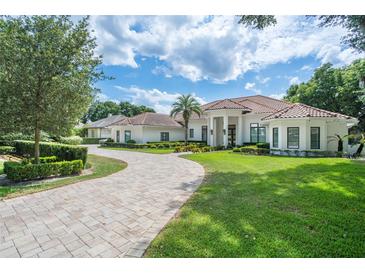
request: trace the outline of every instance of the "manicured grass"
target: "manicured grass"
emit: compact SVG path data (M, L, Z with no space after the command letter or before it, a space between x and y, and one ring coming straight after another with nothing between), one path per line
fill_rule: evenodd
M152 148L138 149L140 148L133 149L129 148L111 147L100 147L98 148L113 150L119 150L128 151L139 152L155 154L169 154L174 152L174 149L172 148L160 148L162 149L156 148L157 149Z
M66 178L61 179L39 185L31 186L0 186L0 197L7 198L13 197L45 190L66 185L87 180L92 179L103 177L112 174L121 170L125 168L127 164L118 160L110 158L89 154L88 157L88 162L87 164L91 165L93 173L91 174L77 176Z
M229 152L196 154L185 156L204 165L208 174L206 181L182 209L178 217L169 223L166 227L152 243L147 253L147 257L365 257L365 166L363 162L332 158L298 158L259 156L245 156Z

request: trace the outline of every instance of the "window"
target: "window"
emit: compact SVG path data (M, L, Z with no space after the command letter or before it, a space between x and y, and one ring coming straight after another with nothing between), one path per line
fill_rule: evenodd
M192 128L190 129L189 130L189 138L194 138L194 129Z
M250 141L251 143L266 142L266 128L264 127L259 127L259 124L257 123L251 123L250 126Z
M160 141L169 141L169 132L161 132L160 135Z
M124 137L125 141L124 139L125 143L126 143L131 140L131 131L129 130L125 130L124 135Z
M290 149L298 149L299 147L299 127L288 127L287 130L287 147Z
M273 148L278 148L278 128L276 127L277 128L273 128L273 135L272 144Z
M117 130L116 133L116 142L119 143L120 141L120 130Z
M311 127L310 130L310 135L311 149L320 149L320 128L318 127Z
M207 139L207 126L202 126L202 141L205 141L206 143Z

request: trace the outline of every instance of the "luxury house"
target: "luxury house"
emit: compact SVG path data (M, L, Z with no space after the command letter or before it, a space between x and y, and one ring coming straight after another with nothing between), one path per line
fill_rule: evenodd
M349 116L320 109L298 103L291 103L259 95L213 101L202 106L203 114L200 118L195 114L189 122L188 136L189 140L206 141L209 146L234 146L246 143L269 142L272 149L291 150L306 150L337 151L337 142L332 140L335 135L343 136L348 134L348 128L358 123L357 119ZM126 142L131 139L139 143L144 143L152 141L175 141L184 139L184 131L182 117L178 116L175 120L165 114L151 113L144 113L130 118L123 118L105 127L110 131L111 137L117 142ZM345 139L344 147L347 152L347 140Z
M109 115L107 118L101 119L94 122L88 123L84 127L87 128L87 137L92 138L110 138L112 137L111 133L111 129L107 127L113 124L126 118L124 115Z

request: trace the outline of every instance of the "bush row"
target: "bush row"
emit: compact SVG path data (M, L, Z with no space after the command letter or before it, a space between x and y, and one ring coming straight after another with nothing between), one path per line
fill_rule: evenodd
M181 142L150 142L145 144L127 143L119 143L111 142L108 140L107 142L101 143L101 146L113 147L132 148L153 148L151 149L160 148L158 149L165 148L173 148L180 147L184 144ZM198 142L192 143L194 142L190 142L189 145L193 145L198 147L202 147L205 146L205 143Z
M95 138L86 137L82 138L82 144L99 144L101 140L105 140L107 138Z
M0 155L2 155L11 154L15 152L15 147L11 146L0 146Z
M197 153L215 151L222 150L225 148L222 146L215 146L217 147L209 146L204 146L193 144L188 144L190 145L179 146L175 147L175 148L174 152L178 153L179 152L190 152Z
M6 174L8 179L15 181L20 181L38 179L46 178L52 176L67 176L76 174L80 174L83 168L83 164L82 160L72 160L74 161L49 162L38 164L11 162L4 162L4 171Z
M269 155L270 153L270 149L265 148L261 148L254 146L244 146L246 147L235 148L234 147L233 152L240 152L245 154L262 155Z
M40 142L40 156L55 156L59 160L64 161L81 160L85 166L87 159L87 148L78 146L69 145L54 143L48 143ZM16 150L16 154L27 157L34 157L34 142L30 141L14 141L14 146Z

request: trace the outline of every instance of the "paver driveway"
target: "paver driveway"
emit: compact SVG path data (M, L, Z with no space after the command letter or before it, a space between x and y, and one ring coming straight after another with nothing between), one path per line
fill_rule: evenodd
M122 171L106 177L82 182L67 186L3 201L0 201L0 257L141 257L151 241L191 195L201 182L205 173L201 166L194 162L179 158L174 155L157 155L134 152L105 150L90 146L89 153L106 156L123 160L128 163L128 167Z

